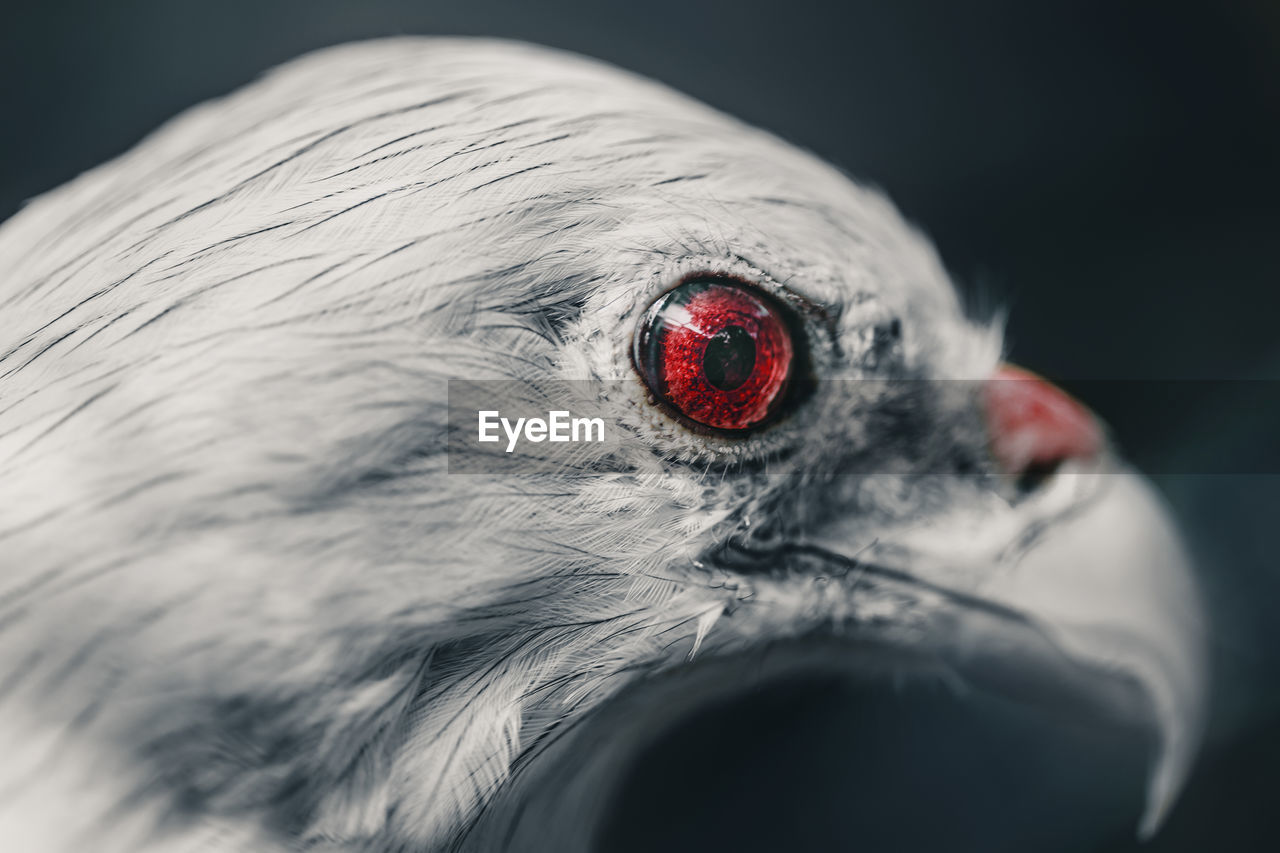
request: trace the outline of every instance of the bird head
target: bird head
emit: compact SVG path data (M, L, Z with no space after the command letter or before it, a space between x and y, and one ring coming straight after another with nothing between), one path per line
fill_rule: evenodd
M752 683L799 672L874 673L951 683L1148 735L1154 745L1144 832L1158 825L1194 757L1205 689L1197 599L1178 535L1152 489L1114 455L1093 416L1048 382L1004 366L1000 323L967 312L932 248L882 196L807 153L663 87L593 61L526 45L463 39L400 39L323 50L176 119L122 157L33 202L0 231L0 483L0 734L7 748L2 824L33 849L246 850L589 849L599 814L634 760L666 727ZM602 416L614 440L572 446L551 466L448 439L454 417L470 431L486 396L516 415L568 398Z

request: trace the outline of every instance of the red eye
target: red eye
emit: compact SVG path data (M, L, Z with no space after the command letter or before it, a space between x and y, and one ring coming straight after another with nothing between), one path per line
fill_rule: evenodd
M793 360L793 347L788 324L773 300L743 285L716 280L697 280L678 286L657 299L644 316L635 339L635 359L652 391L690 420L718 430L745 430L759 425L775 413L787 387Z

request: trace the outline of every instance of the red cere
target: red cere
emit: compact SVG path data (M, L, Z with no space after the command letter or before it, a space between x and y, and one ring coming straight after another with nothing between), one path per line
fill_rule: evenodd
M764 423L775 411L786 390L794 355L789 325L770 299L745 286L722 281L693 281L669 291L652 306L637 337L637 360L651 387L688 419L715 429L735 431L748 429Z
M1091 458L1100 454L1104 442L1102 430L1097 420L1085 406L1050 382L1030 372L1007 364L1000 366L985 388L985 405L993 455L1006 473L1016 475L1039 468L1049 468L1070 458Z

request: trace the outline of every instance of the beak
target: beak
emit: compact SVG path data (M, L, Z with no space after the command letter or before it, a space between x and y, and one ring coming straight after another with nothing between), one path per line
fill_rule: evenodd
M1130 470L1091 475L1101 480L1085 509L1058 523L1013 563L976 586L974 592L985 600L1027 617L1048 644L1027 663L1055 676L1064 690L1094 698L1099 709L1146 726L1155 734L1159 745L1148 776L1147 803L1138 834L1148 838L1161 825L1185 779L1199 742L1204 716L1206 683L1203 618L1189 560L1163 505L1148 483ZM956 652L981 669L984 650L993 638L983 636L982 623L973 623L974 641ZM1138 690L1119 689L1126 680Z
M1188 555L1160 498L1144 477L1108 458L1102 427L1085 407L1042 378L1016 368L1002 367L985 390L984 400L992 455L1005 474L1014 479L1036 470L1046 477L1026 499L964 508L878 539L885 545L860 546L854 529L837 523L810 541L829 555L855 556L861 565L910 566L909 577L893 581L904 588L918 587L922 601L930 602L925 628L912 641L925 656L939 657L974 688L1072 715L1078 723L1135 725L1153 735L1157 746L1148 776L1146 808L1138 831L1147 838L1161 825L1185 779L1199 744L1206 704L1206 670L1203 616Z
M1146 810L1138 832L1145 839L1159 828L1182 786L1195 753L1203 724L1206 684L1203 617L1189 559L1157 494L1139 475L1121 468L1100 472L1101 488L1084 510L1066 520L1022 556L1015 571L997 573L982 589L984 597L1034 617L1057 647L1073 658L1134 679L1147 698L1146 721L1157 733L1159 748L1150 772ZM985 388L984 400L993 456L1009 476L1079 460L1092 465L1106 452L1100 424L1084 406L1042 378L1012 365L1002 365Z

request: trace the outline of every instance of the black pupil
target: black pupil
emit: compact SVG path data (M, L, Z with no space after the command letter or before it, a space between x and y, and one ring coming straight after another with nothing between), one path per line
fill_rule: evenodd
M741 326L733 325L725 328L712 337L706 347L703 359L704 374L711 385L723 391L731 391L739 387L751 376L756 360L756 347L749 332Z

